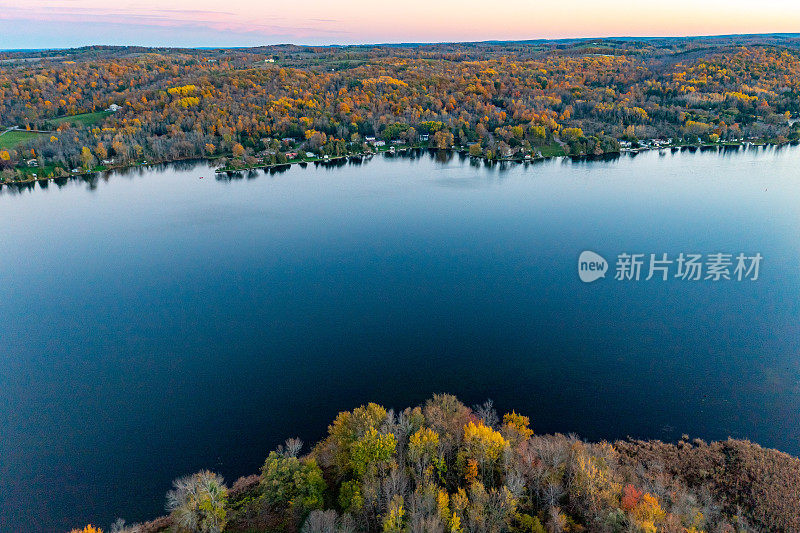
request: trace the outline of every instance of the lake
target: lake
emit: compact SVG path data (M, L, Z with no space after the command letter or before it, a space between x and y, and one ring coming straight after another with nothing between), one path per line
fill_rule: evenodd
M636 437L675 440L684 434L705 439L744 438L800 455L800 148L649 152L598 161L559 159L532 164L483 165L453 154L377 157L370 161L217 177L205 163L186 163L0 190L0 531L54 531L92 523L106 527L118 516L132 523L161 515L172 479L207 467L217 471L231 484L239 475L256 473L270 450L290 436L315 443L338 412L372 400L396 409L419 403L438 391L457 394L468 406L492 398L500 413L514 409L529 416L536 433L574 432L590 440ZM670 276L635 280L614 280L619 253L678 257L680 253L762 254L758 279L690 281ZM578 256L588 249L608 260L608 275L588 284L578 278Z

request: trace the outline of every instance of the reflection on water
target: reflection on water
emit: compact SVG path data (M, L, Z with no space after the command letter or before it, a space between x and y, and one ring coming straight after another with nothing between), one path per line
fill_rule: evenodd
M739 145L698 146L693 145L649 151L561 157L550 159L539 159L519 161L488 161L469 157L466 152L414 148L404 149L391 153L387 152L371 157L353 156L311 162L314 167L330 169L367 164L375 158L412 160L426 156L436 164L447 165L455 159L461 162L467 162L473 167L495 168L500 173L521 164L526 168L532 165L546 164L558 159L565 164L577 165L604 162L614 162L622 158L634 159L641 153L664 155L678 152L697 153L716 153L721 156L727 156L746 151L778 154L797 145L797 141L781 145L760 146L751 144ZM81 184L89 190L95 190L101 182L106 182L114 176L132 178L175 171L191 172L199 168L206 169L207 162L201 160L186 160L174 162L135 166L112 171L56 178L33 182L0 184L0 195L34 191L37 187L46 190L51 182L61 189L68 184ZM263 173L270 175L282 174L292 168L291 163L262 169L215 173L215 179L219 181L235 181L241 179L255 179ZM305 169L309 163L294 164Z

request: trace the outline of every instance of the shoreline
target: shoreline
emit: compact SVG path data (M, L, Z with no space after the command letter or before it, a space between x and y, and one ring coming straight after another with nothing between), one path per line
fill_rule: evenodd
M233 168L223 167L214 169L215 174L229 174L258 170L267 170L295 165L324 164L355 158L368 160L379 155L394 155L416 150L462 154L470 158L487 163L527 163L542 162L559 158L582 159L599 159L620 156L624 154L637 154L643 152L662 151L691 151L718 148L732 148L797 146L800 142L790 141L779 143L764 141L743 141L739 142L727 142L692 144L673 144L655 147L623 148L615 152L605 152L601 154L581 154L571 155L567 154L500 158L489 158L483 155L477 156L468 154L468 147L454 147L442 149L419 145L362 153L351 153L339 156L307 158L272 164L261 164ZM189 161L203 161L209 163L229 155L222 155L214 157L192 157L153 161L137 162L125 165L113 165L85 172L72 172L58 176L39 176L0 182L0 189L4 186L22 185L40 182L83 177L109 172Z

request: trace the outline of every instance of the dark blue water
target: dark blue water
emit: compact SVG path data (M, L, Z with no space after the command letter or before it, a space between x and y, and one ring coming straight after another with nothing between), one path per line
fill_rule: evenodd
M422 401L435 392L454 392L470 405L492 397L499 409L528 413L537 432L576 432L589 439L636 437L676 439L683 433L706 439L745 438L795 454L800 453L800 148L630 156L602 162L556 160L528 166L475 166L457 156L445 164L430 157L382 159L338 168L310 167L219 181L204 164L141 170L23 190L4 188L0 198L0 530L51 531L92 523L106 526L118 516L130 522L160 515L172 479L208 466L228 479L256 472L269 450L289 436L317 441L337 412L372 400L397 409ZM613 275L586 285L577 276L577 256L588 248L613 261L618 253L758 252L764 256L758 281L613 281Z

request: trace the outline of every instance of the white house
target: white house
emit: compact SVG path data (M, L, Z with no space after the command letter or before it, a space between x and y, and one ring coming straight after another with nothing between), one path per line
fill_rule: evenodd
M113 112L115 112L122 108L118 105L116 104L111 104L107 109L106 107L106 111Z

